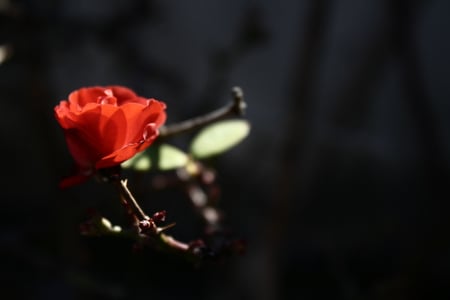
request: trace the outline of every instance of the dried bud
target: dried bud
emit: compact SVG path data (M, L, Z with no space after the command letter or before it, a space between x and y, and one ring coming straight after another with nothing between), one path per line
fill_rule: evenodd
M141 232L147 232L156 228L156 227L152 219L147 219L139 222L139 227L141 230Z

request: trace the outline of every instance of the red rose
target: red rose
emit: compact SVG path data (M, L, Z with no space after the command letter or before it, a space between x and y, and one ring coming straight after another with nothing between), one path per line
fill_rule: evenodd
M119 86L110 86L106 87L94 87L82 88L71 93L68 99L60 102L55 108L55 117L63 129L69 150L75 161L78 171L76 175L65 179L60 183L63 188L82 182L90 176L98 169L116 166L149 147L158 135L158 128L166 121L165 104L154 99L148 99L137 96L134 92L127 88Z

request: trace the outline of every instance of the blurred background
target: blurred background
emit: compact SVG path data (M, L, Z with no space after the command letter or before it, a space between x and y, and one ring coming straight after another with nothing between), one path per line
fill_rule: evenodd
M450 149L450 1L364 0L305 0L280 2L267 0L189 1L135 0L0 0L0 131L2 143L2 197L0 246L3 293L10 299L313 299L450 299L449 179ZM123 215L115 193L109 186L91 182L63 191L58 189L59 179L69 173L72 163L62 132L53 116L53 108L72 91L84 86L122 84L142 95L163 100L167 105L169 124L211 111L229 102L231 87L242 86L248 105L246 117L252 124L252 134L240 145L215 161L221 190L220 208L225 212L227 226L248 243L245 255L217 264L197 268L177 258L148 249L133 255L129 241L111 238L88 238L80 236L78 228L90 206L119 223ZM168 219L178 223L171 233L185 240L195 239L199 234L183 196L175 191L148 197L157 209L168 209ZM182 148L190 138L184 136L176 141Z

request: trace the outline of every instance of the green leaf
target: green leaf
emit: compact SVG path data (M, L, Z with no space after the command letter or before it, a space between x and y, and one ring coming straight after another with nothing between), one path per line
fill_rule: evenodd
M146 156L146 152L142 152L137 154L131 158L122 163L121 166L122 168L127 169L131 168L136 170L137 169L137 165L145 170L149 169L150 167L150 165L146 166L146 162L150 163L148 156L147 154Z
M193 156L198 159L203 159L220 154L232 148L241 142L246 137L247 137L250 131L250 125L248 121L235 119L236 120L227 120L214 123L202 129L193 140L190 147L190 151Z
M147 171L151 168L155 167L160 170L169 170L185 166L188 162L188 157L186 153L175 147L167 144L161 144L157 145L154 145L145 151L136 155L132 158L122 163L122 168L131 168L137 171Z
M168 144L162 144L152 150L150 147L150 156L151 160L157 162L157 168L161 170L169 170L182 167L188 163L189 159L187 154L181 150L176 147L172 146Z

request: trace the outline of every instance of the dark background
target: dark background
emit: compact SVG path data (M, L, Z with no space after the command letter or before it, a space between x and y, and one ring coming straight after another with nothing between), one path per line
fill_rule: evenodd
M0 66L0 135L2 143L1 244L2 293L13 293L4 299L379 299L450 299L449 209L450 113L450 2L446 0L423 1L379 0L238 1L66 0L14 1L0 0L0 37L2 58ZM56 187L60 178L68 174L72 162L59 127L53 117L53 107L72 91L84 86L119 84L133 88L138 94L163 100L168 105L168 124L210 111L228 102L231 86L240 85L245 92L252 132L242 145L221 157L216 164L222 189L220 206L227 214L226 224L247 241L247 254L219 264L197 268L177 258L150 250L132 255L128 240L80 237L78 227L90 206L119 222L121 209L111 187L90 182L63 192ZM178 223L171 233L189 241L198 234L179 192L155 196L156 208L170 207L169 219ZM185 146L187 137L176 142Z

